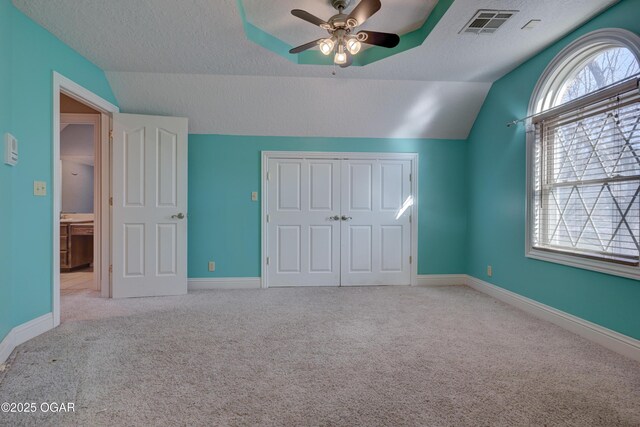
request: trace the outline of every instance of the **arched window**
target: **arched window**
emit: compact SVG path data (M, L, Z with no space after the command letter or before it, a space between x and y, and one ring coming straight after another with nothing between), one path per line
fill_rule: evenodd
M608 29L587 34L564 49L547 68L535 89L530 106L532 131L528 140L528 169L527 256L640 279L640 90L638 85L640 74L640 37L626 30Z

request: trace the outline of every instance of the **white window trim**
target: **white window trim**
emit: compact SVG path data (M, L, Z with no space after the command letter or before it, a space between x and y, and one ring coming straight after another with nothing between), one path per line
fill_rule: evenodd
M627 30L616 28L608 28L591 32L576 40L564 48L549 64L538 81L530 100L528 112L529 117L546 109L549 105L540 105L541 101L547 98L548 91L552 88L557 89L571 71L587 56L593 55L594 49L599 49L604 46L621 47L629 49L640 63L640 36ZM640 267L620 264L573 255L547 251L534 248L532 244L532 230L534 223L534 205L532 201L533 196L535 135L533 131L531 117L526 122L526 207L525 230L525 257L564 265L633 279L640 280Z

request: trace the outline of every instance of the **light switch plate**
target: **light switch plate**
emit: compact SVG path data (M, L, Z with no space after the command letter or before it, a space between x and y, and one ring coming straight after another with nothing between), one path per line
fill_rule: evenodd
M251 195L251 200L253 201L257 201L258 199L258 193L256 192L252 192Z
M34 181L34 196L46 196L46 182L42 181Z
M210 261L208 264L208 269L210 272L214 272L215 270L215 263L214 261Z

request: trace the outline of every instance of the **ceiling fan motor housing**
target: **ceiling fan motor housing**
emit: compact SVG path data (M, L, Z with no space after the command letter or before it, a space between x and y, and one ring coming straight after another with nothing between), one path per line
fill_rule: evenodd
M347 8L350 5L351 1L352 0L331 0L331 3L334 8L338 10L342 9L343 10Z

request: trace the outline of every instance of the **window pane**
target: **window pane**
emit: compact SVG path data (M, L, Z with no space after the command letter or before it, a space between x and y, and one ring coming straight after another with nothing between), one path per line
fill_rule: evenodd
M640 69L635 57L627 48L609 48L596 54L584 65L575 70L570 77L564 84L554 105L559 105L573 100L607 86L639 73Z

